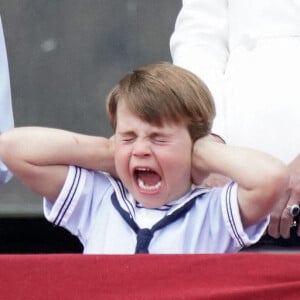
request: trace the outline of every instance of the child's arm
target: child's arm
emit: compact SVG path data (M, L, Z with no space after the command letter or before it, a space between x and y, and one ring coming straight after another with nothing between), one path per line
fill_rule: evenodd
M58 196L67 175L69 165L74 165L94 170L101 170L114 174L114 154L113 143L109 139L101 137L90 136L57 129L33 127L24 127L10 130L0 135L0 158L16 176L27 186L35 192L50 199L54 199Z
M230 178L234 181L238 183L238 199L242 221L245 227L256 223L270 212L278 199L286 189L288 184L288 172L287 168L282 162L271 156L261 152L250 149L235 147L216 142L208 136L196 141L194 145L193 160L193 169L199 174L200 170L204 170L210 172L220 173Z

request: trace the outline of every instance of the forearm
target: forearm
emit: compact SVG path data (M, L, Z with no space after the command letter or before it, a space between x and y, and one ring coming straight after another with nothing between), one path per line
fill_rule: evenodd
M250 149L235 147L214 142L209 141L207 137L199 140L195 143L193 160L194 168L224 175L230 178L238 184L238 200L242 221L245 227L249 226L258 222L264 217L269 214L279 199L287 189L289 177L287 167L280 161L266 154Z
M57 129L33 127L24 127L10 130L0 135L0 157L3 161L14 174L25 185L33 191L49 199L55 200L63 187L68 171L68 166L73 165L94 170L101 170L115 175L114 162L114 153L112 145L109 139L85 135Z
M196 167L200 169L204 169L210 172L219 173L228 177L237 182L241 186L246 189L251 189L256 188L264 183L266 178L279 171L286 168L279 160L267 154L250 149L231 146L215 142L205 142L200 140L195 143L193 162Z
M0 155L6 165L13 170L18 168L18 164L24 162L36 166L74 165L94 170L112 171L114 167L112 146L107 138L90 136L57 129L34 127L24 127L10 130L0 136Z

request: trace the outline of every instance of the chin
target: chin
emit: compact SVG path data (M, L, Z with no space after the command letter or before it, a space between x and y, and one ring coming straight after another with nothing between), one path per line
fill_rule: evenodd
M160 201L157 197L156 195L150 195L148 194L145 198L145 195L139 195L138 197L134 197L135 200L140 203L143 207L152 209L154 208L158 208L162 206L167 202L165 201Z

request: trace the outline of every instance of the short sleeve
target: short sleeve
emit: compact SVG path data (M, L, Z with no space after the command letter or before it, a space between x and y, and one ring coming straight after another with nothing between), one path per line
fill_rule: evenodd
M238 203L237 190L238 184L232 182L225 187L222 191L221 196L221 200L222 210L226 227L237 246L241 248L249 246L257 242L261 238L265 231L268 225L269 221L269 216L265 218L258 223L249 227L246 229L244 229L241 219L239 207Z
M55 202L44 199L44 214L47 220L54 224L54 225L64 227L79 238L84 245L85 240L88 238L93 217L99 208L103 199L104 195L110 186L111 186L108 179L103 173L99 173L80 168L78 167L70 166L66 180L60 193Z

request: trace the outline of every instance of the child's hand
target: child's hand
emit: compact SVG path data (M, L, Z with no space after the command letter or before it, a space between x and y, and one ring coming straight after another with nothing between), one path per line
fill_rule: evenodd
M216 141L214 137L210 135L205 136L199 139L194 142L192 157L192 172L191 170L192 182L196 185L202 185L204 180L209 177L210 173L212 173L205 167L204 160L202 163L202 159L201 155L205 153L205 145L211 143L215 143Z
M199 157L195 158L196 160L197 158L197 163L194 163L192 167L192 180L194 184L203 186L209 188L215 187L222 186L231 181L231 179L221 174L214 173L207 170L205 166L203 165L200 169L199 164ZM224 143L224 141L217 136L213 135L208 135L196 141L194 145L194 151L200 152L196 150L198 149L203 150L206 144L207 145L208 145L212 143ZM212 153L208 153L208 154L213 160L213 155ZM203 152L204 154L206 153L205 149ZM195 162L195 160L192 161Z
M112 162L112 164L110 168L109 167L109 172L113 177L118 178L118 177L115 167L114 154L115 156L115 136L113 135L109 138L108 142L109 140L109 151L111 154L112 159L113 157Z

